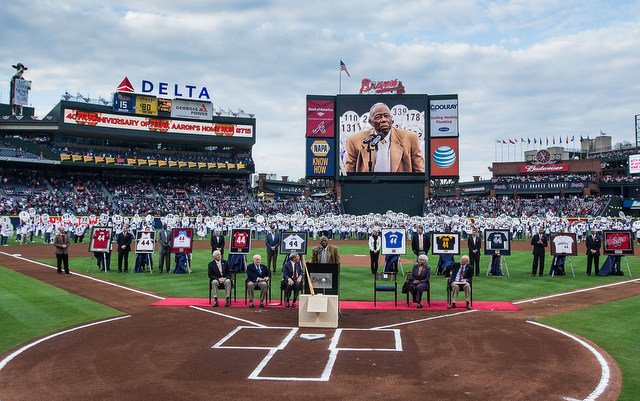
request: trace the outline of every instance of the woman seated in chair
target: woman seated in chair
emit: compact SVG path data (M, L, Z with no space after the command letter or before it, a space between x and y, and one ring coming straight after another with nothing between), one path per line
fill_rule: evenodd
M430 275L430 268L427 264L428 258L426 254L421 254L418 259L418 263L414 265L411 273L408 279L408 291L412 294L414 303L417 303L417 308L423 308L422 297L423 292L426 291L429 285Z

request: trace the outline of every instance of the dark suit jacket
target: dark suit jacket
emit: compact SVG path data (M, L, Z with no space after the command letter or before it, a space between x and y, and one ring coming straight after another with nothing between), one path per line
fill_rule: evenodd
M419 147L419 139L417 134L413 132L401 129L391 128L387 137L390 142L390 172L425 172L425 161ZM367 147L363 142L374 130L370 129L357 133L346 140L346 152L345 167L347 172L369 172L368 164L369 158ZM375 150L372 150L371 154L372 166L372 170L375 166Z
M215 251L218 247L222 253L224 252L225 242L224 236L221 234L217 237L213 232L211 235L211 240L210 240L212 251Z
M473 242L474 236L472 235L468 237L468 247L471 255L471 251L476 250L478 255L481 249L481 245L482 241L480 235L476 236L475 242L474 240Z
M447 276L450 278L450 282L455 282L459 271L462 266L459 262L454 262L451 267L450 274ZM470 264L466 264L463 273L463 279L464 279L471 284L472 282L474 269Z
M169 230L166 230L166 234L164 229L160 229L158 236L159 250L160 253L165 253L169 251L170 249L171 234Z
M118 252L130 252L131 250L131 243L133 239L132 233L128 232L127 231L126 236L122 231L117 237ZM123 249L121 248L124 244L125 248Z
M589 255L591 254L591 249L597 251L593 254L595 255L600 255L601 241L596 234L596 236L595 240L591 234L589 234L585 242L586 242L586 254Z
M270 254L277 253L277 249L280 243L280 239L278 234L277 231L272 234L270 230L266 235L265 242L265 244L267 248L267 254ZM271 249L272 245L273 246L277 247L272 251Z
M294 279L294 272L294 268L291 261L288 261L284 263L282 270L282 274L284 282L287 283L289 278ZM296 263L296 270L298 278L303 276L303 271L301 266L301 262Z
M430 240L430 236L427 232L422 234L423 238L423 247L425 251L425 254L428 254L431 245ZM412 238L411 246L414 254L417 255L419 254L419 241L418 234L415 234Z
M335 264L340 263L340 259L337 247L331 245L327 245L327 259L326 263L331 264ZM321 263L321 256L319 252L318 252L321 248L321 246L318 246L312 249L312 263Z
M544 255L545 251L545 247L547 246L547 242L548 238L547 238L546 234L542 234L542 244L537 244L540 239L540 234L534 234L531 240L531 245L533 245L533 255L537 256L541 256Z
M225 259L220 261L222 269L222 275L218 268L215 259L208 263L208 275L211 280L216 280L223 277L230 279L232 278L230 272L228 263Z
M247 267L247 277L246 281L248 282L250 281L255 283L260 278L271 277L271 273L269 269L266 265L262 264L260 266L261 272L260 274L255 264L252 261Z

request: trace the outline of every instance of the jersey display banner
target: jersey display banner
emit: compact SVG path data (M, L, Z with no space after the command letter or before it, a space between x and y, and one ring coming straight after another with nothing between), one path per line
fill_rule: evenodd
M248 228L235 228L231 229L230 240L230 245L229 254L249 254L251 249L251 230Z
M191 253L193 245L193 228L173 228L172 230L171 253Z
M89 247L89 252L99 252L106 253L111 252L111 241L113 229L112 227L107 227L93 226L91 232Z
M136 232L136 236L135 253L153 253L155 245L155 231L145 231L138 230Z
M510 255L510 234L509 230L485 230L484 235L484 255L493 255L498 252L502 255Z
M634 255L633 242L633 233L630 231L604 231L603 232L603 239L604 255Z
M575 233L559 233L557 234L551 234L550 239L550 251L551 255L556 256L577 256L577 242Z
M381 249L381 253L384 255L402 255L406 254L406 232L404 228L382 228L381 231L382 244Z
M433 233L432 240L432 254L437 255L460 255L460 233Z
M307 232L282 232L280 238L280 245L279 254L290 254L291 252L295 252L302 256L307 253Z

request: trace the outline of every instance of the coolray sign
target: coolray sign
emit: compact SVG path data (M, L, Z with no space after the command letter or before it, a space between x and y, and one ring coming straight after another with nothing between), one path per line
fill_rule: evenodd
M171 116L173 118L184 118L211 121L213 114L212 112L213 106L211 102L195 101L176 99L172 101Z
M550 165L520 165L520 172L526 174L534 174L554 172L568 172L568 164L554 164Z
M405 93L405 89L401 82L397 79L390 80L386 81L373 81L369 79L364 78L361 83L360 94L366 93L394 93L401 94Z
M155 93L158 95L171 96L179 98L194 98L211 100L209 93L206 87L198 87L200 86L190 84L182 85L175 83L159 82L155 83L148 80L141 80L141 92L145 94ZM127 91L131 90L132 92L136 90L129 82L128 78L126 76L118 88L122 88L126 81Z
M430 110L429 114L430 122L430 137L458 137L458 99L439 99L437 100L430 100Z
M252 125L229 124L224 124L208 122L189 122L174 120L167 120L147 117L127 116L104 113L79 111L72 109L65 109L63 122L69 124L74 124L92 126L106 128L115 128L166 133L170 133L223 136L241 138L252 138L254 133Z

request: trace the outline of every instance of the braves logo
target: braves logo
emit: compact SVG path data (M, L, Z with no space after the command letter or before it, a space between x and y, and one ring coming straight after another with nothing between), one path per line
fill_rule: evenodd
M325 134L326 133L325 122L323 121L318 124L318 126L313 130L313 134L318 134L318 132Z

